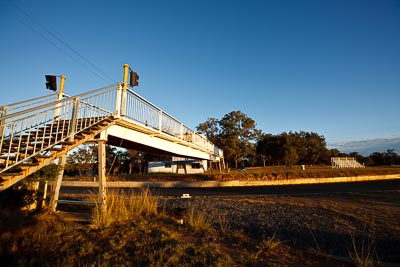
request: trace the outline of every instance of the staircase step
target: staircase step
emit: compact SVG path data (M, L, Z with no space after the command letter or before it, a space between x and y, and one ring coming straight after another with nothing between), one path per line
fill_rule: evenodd
M65 150L61 147L55 147L47 149L49 151L61 151Z
M46 133L44 132L42 132L36 135L37 134L25 134L21 136L24 139L37 139L41 138L50 137L52 135L57 135L57 134L61 135L63 133L58 133L54 132L50 134L50 132Z
M66 141L62 141L59 143L63 146L67 146L75 144L75 142L71 141L73 142L69 141L65 140Z
M26 146L22 146L19 150L20 153L27 154L31 154L33 151L33 147L29 147L27 148ZM17 153L18 151L16 147L12 147L10 148L5 148L1 150L1 153Z
M26 169L32 167L39 166L39 163L35 162L37 163L30 162L28 163L22 163L18 166L22 168L20 169Z
M87 134L91 134L94 132L92 130L86 129L88 130L84 130L80 133Z
M52 137L50 136L22 136L20 140L21 142L25 142L24 143L29 141L30 142L40 142L45 140L46 141Z
M1 159L12 161L15 161L18 157L18 160L20 160L25 158L30 155L20 154L22 155L1 155L0 158Z
M77 134L77 136L76 134L74 138L80 140L85 138L88 136L81 134Z
M36 155L35 158L50 158L51 156L52 155L48 155L38 154L40 155Z
M41 129L38 131L39 135L48 134L52 133L53 134L58 134L56 133L60 134L63 133L68 132L68 129L67 128L61 129L53 128L55 129Z
M0 173L0 177L5 180L10 179L14 177L17 177L22 175L22 173Z

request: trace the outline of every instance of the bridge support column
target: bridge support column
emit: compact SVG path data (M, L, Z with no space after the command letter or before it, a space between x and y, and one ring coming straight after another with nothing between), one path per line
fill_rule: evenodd
M64 168L66 163L67 155L65 155L67 154L63 155L59 158L58 167L59 169L57 178L54 185L54 183L53 182L53 187L51 191L50 202L50 207L51 211L55 212L57 207L58 197L59 199L59 194L62 182L62 180L64 172Z
M101 139L99 140L98 141L98 165L99 185L99 203L101 210L102 214L103 213L107 210L107 205L106 201L107 199L106 195L107 191L106 184L106 149L105 145L106 141L107 140Z

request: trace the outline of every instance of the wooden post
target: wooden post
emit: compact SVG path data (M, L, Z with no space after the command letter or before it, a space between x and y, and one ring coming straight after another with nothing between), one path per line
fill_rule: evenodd
M38 196L36 209L39 211L40 210L45 206L45 202L47 195L47 193L48 181L41 181L40 180L39 185L37 192Z
M66 163L67 155L63 155L59 158L58 167L59 168L57 180L55 181L55 185L53 182L53 187L51 191L50 202L50 207L51 211L55 212L57 207L57 204L63 176L64 172L64 168Z
M105 146L106 140L102 139L98 139L98 164L99 186L99 204L101 208L101 212L104 214L107 210L107 201L106 203L107 198L106 193L107 193L106 180L106 148Z

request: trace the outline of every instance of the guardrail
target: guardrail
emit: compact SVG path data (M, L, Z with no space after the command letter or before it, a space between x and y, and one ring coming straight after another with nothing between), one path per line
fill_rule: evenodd
M162 133L173 136L181 140L198 146L212 153L216 156L223 157L223 151L206 139L206 137L197 133L172 116L167 113L133 91L128 89L126 97L126 105L125 114L121 114L125 119L140 123L145 126L150 127Z

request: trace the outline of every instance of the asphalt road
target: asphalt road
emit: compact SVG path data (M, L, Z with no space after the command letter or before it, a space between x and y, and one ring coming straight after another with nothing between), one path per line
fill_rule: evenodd
M155 195L164 196L180 196L183 194L189 194L192 196L253 196L276 195L297 195L320 194L345 193L355 192L359 193L368 192L397 191L400 191L400 178L395 180L390 180L363 182L342 183L322 184L293 185L277 186L263 186L241 187L224 187L202 188L153 188L151 189ZM95 192L97 188L69 187L61 187L61 193L77 194L89 192ZM129 191L138 189L123 189ZM108 190L116 190L111 188Z

